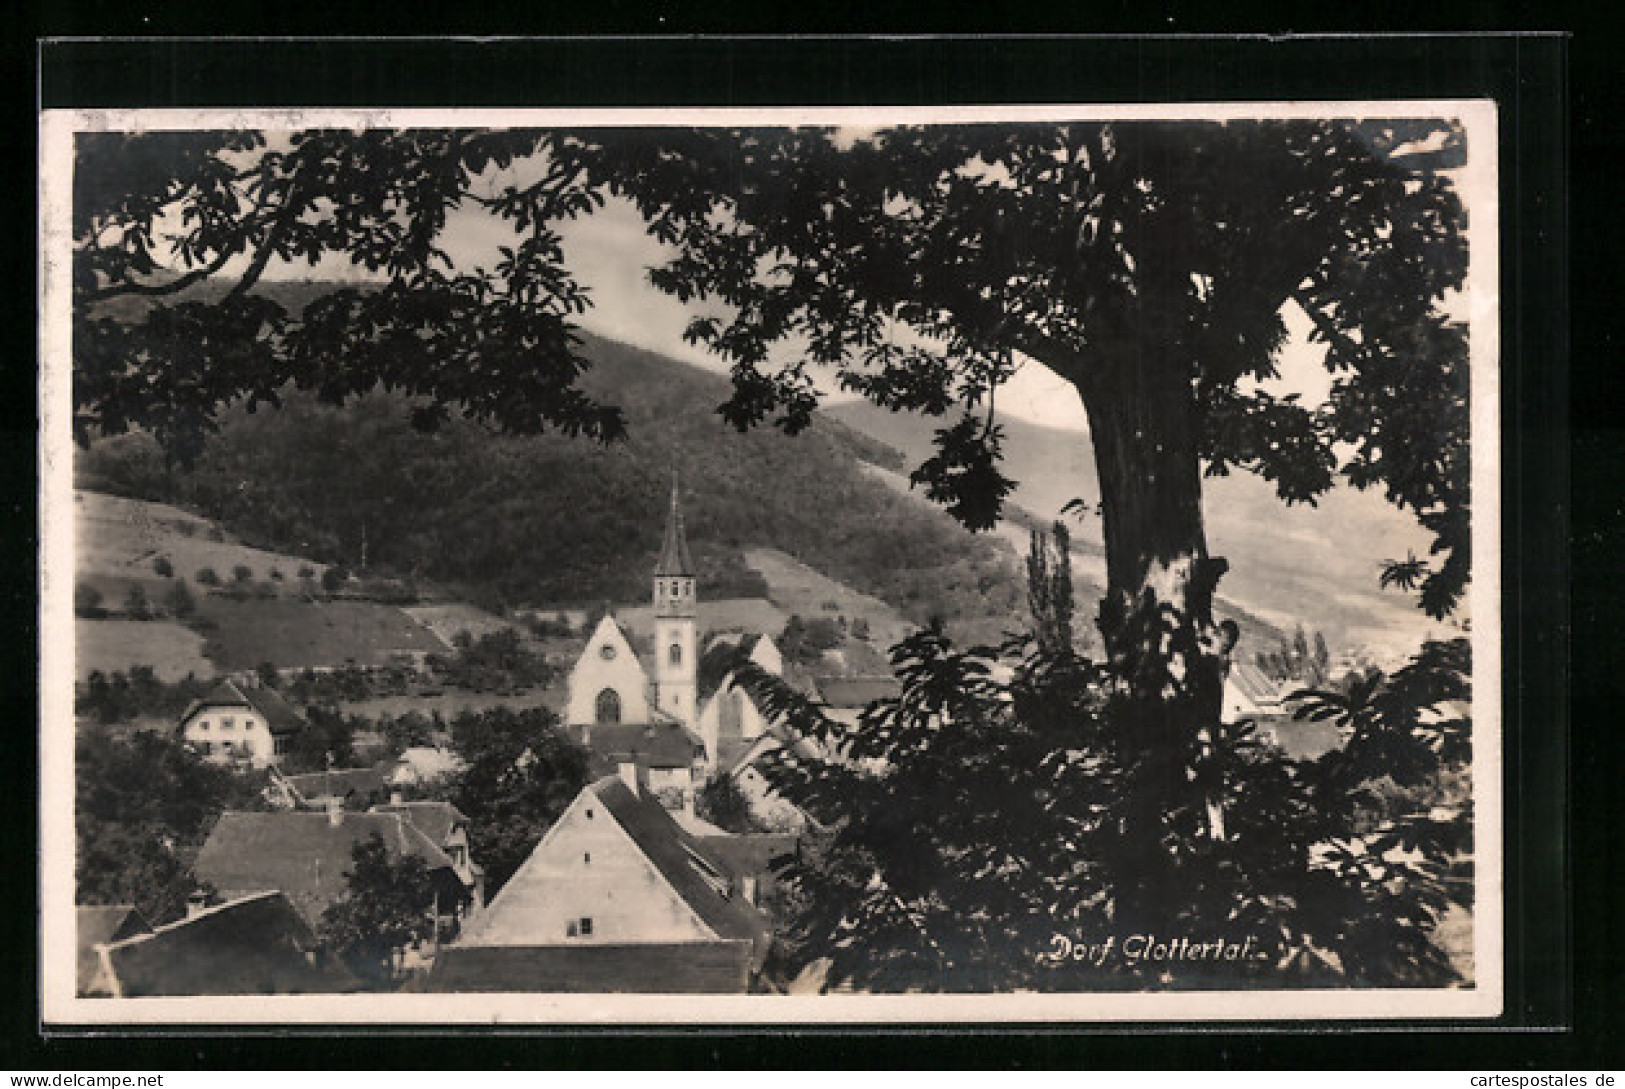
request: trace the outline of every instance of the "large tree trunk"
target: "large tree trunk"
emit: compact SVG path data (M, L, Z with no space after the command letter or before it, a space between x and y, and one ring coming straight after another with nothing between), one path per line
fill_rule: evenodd
M1215 587L1227 564L1208 555L1202 511L1199 442L1200 419L1191 388L1191 368L1168 351L1149 351L1142 349L1090 367L1076 379L1089 417L1100 486L1108 582L1098 621L1113 672L1122 681L1114 699L1114 718L1129 735L1127 743L1143 760L1139 819L1156 823L1186 812L1218 840L1224 836L1216 762L1209 758L1221 715L1223 684L1235 628L1215 626L1212 608Z

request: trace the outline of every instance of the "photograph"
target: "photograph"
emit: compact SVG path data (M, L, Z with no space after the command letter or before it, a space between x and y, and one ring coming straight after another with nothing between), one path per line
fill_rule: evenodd
M40 114L40 982L44 1022L63 1025L1048 1023L1484 1019L1504 1013L1497 105L1457 99L1064 105L589 109L47 109Z

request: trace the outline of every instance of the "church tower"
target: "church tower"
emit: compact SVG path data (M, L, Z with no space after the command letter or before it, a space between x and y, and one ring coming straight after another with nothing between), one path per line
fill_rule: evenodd
M698 660L697 629L697 580L686 542L676 476L674 471L670 505L662 550L654 572L655 682L657 706L691 729L697 728L697 690Z

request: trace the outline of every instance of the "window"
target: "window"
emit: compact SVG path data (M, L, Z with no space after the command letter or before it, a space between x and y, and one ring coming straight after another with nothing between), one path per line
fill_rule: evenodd
M289 738L285 735L273 736L273 753L279 756L287 754L289 747Z
M590 808L585 809L585 818L588 820L592 820L594 816L594 811Z
M596 699L595 714L595 719L597 723L610 724L619 723L621 719L621 703L619 695L614 689L606 688L599 693Z
M581 917L580 919L567 921L566 937L591 937L593 932L593 920L589 917Z
M593 932L593 921L591 917L582 917L579 921L579 931L581 936L586 937L592 936Z
M616 648L611 644L605 644L600 649L600 655L603 660L610 661L616 657Z
M221 730L232 730L234 727L234 719L231 717L224 717L221 722Z
M199 723L199 729L202 731L208 731L210 728L210 724L209 720L205 719Z
M669 662L672 666L680 666L682 663L682 649L680 644L674 643L670 645L668 654Z
M586 852L583 856L584 865L591 865L591 856L590 852Z

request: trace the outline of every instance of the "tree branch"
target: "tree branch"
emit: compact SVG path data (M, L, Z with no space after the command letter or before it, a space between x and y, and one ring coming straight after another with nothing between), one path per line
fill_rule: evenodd
M1353 340L1337 326L1303 288L1299 287L1289 291L1288 297L1295 301L1310 319L1317 329L1333 346L1341 354L1350 357L1351 363L1365 355L1368 350Z
M208 265L197 268L173 280L162 283L145 283L130 281L120 284L111 284L88 293L82 297L81 302L92 303L130 295L153 296L165 296L180 293L217 272L234 256L236 251L228 249L223 251Z

